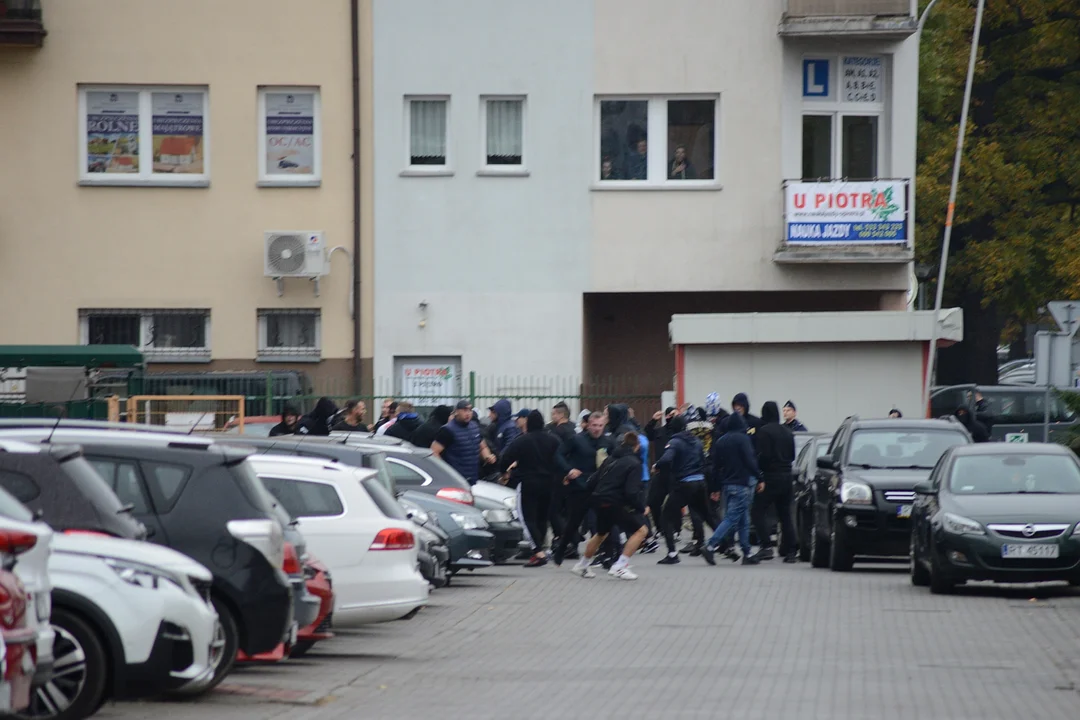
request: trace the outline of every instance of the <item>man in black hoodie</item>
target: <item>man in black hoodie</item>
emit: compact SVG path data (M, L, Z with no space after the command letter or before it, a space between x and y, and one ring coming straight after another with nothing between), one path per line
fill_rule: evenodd
M424 423L413 432L410 442L417 447L429 448L434 440L440 428L448 423L453 409L446 405L439 405L434 409L426 422Z
M762 406L762 423L755 435L755 441L758 463L762 473L762 480L757 486L751 513L760 548L755 557L760 561L774 558L771 539L772 529L767 521L768 511L773 508L781 527L781 545L780 552L787 564L796 562L795 530L792 520L791 506L793 494L792 464L795 457L794 435L790 429L781 424L779 408L775 402L769 401Z
M292 434L296 432L301 415L297 409L291 405L287 405L283 408L281 422L273 426L269 433L270 437Z
M641 482L643 466L640 455L641 449L638 433L630 430L620 438L621 442L591 478L588 485L591 495L590 504L597 516L597 532L588 542L582 557L571 571L583 578L595 578L590 566L601 545L617 527L627 534L627 540L620 556L609 570L609 575L620 580L635 580L638 576L629 569L629 560L642 544L647 533L643 515L644 508L641 502Z
M749 520L751 501L760 473L752 443L746 433L746 424L742 414L735 412L723 420L721 428L722 434L714 440L712 447L713 473L713 496L723 492L725 516L701 552L711 554L730 546L732 537L736 532L743 551L742 561L744 565L756 565L759 561L750 555ZM733 550L725 550L725 555L733 560L739 559Z
M675 542L675 531L682 525L682 507L691 507L707 518L705 479L705 460L702 442L686 430L686 422L681 415L670 422L671 437L656 464L656 469L667 476L669 495L663 510L664 530L668 553L658 564L672 565L680 562ZM715 564L713 556L703 550L702 555L710 565Z
M411 402L402 401L398 404L397 413L397 417L393 424L388 428L385 434L390 437L395 437L407 442L411 440L412 434L421 426L421 422Z
M330 432L329 420L337 413L337 408L334 402L328 397L323 397L318 400L314 409L309 413L301 418L295 434L319 436L329 436Z
M750 402L746 393L739 392L735 395L732 401L732 412L742 415L747 427L746 434L753 436L756 432L757 428L761 425L761 419L749 412L750 406Z
M544 431L543 414L533 409L526 418L526 432L511 441L500 457L500 470L505 474L515 462L515 477L518 482L521 515L525 523L532 546L532 556L527 563L526 567L538 567L546 564L547 560L543 548L548 528L552 490L557 477L562 477L564 466L560 457L560 443L556 437Z
M990 435L985 425L973 417L966 406L961 406L954 412L955 417L965 426L975 443L984 443L990 441Z

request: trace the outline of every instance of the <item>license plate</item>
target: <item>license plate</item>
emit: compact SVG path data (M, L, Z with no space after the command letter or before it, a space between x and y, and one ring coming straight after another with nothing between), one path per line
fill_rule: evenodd
M902 505L898 506L897 511L897 517L903 519L910 518L912 511L913 506L909 504L910 505Z
M1002 558L1025 558L1054 559L1059 557L1059 546L1055 544L1007 544L1002 546L1001 551Z

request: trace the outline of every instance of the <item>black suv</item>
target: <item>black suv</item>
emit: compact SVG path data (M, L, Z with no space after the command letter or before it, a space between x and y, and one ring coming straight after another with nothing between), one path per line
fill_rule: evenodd
M9 423L0 423L0 438L81 445L86 459L125 504L134 506L130 513L148 527L148 540L178 550L206 566L215 575L210 595L225 632L225 659L215 673L215 685L230 671L238 648L249 656L272 651L295 631L292 590L284 571L284 535L261 484L246 460L251 451L217 444L207 438L167 433L87 429L77 426L11 428Z
M835 571L850 571L856 556L887 557L907 556L909 552L912 508L916 496L915 485L926 480L943 453L952 446L972 443L972 439L963 426L956 420L881 419L865 420L854 416L846 419L835 433L826 453L818 458L813 483L813 509L810 533L810 562L817 568L828 567Z

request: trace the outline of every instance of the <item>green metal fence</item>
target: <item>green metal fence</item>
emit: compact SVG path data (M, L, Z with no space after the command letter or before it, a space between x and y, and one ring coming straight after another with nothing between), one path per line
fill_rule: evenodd
M104 420L108 419L108 405L106 400L101 398L55 403L0 403L0 418L58 418Z

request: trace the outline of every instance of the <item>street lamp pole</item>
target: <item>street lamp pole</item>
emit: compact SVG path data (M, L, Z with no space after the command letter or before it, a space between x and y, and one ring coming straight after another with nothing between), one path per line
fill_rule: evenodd
M940 260L930 344L928 350L922 401L925 412L929 413L929 398L934 374L944 289L951 239L954 215L967 122L985 4L985 0L979 0L977 8L961 114L945 225ZM920 20L920 29L928 11L934 5L933 1Z

